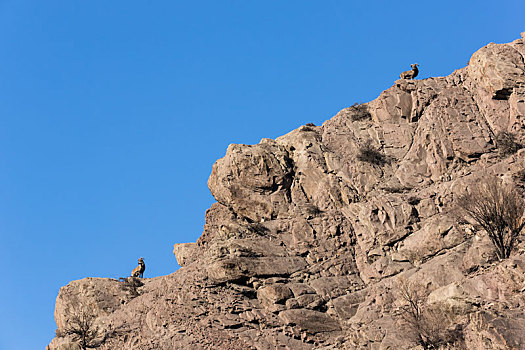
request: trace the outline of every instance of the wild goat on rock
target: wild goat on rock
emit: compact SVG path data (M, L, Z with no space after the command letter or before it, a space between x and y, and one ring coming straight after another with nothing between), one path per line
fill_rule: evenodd
M405 71L400 74L400 78L403 79L411 79L415 78L418 74L419 70L418 69L418 65L416 62L415 64L411 64L412 70L408 71Z
M143 260L143 258L139 258L138 263L139 264L136 268L132 270L131 275L132 277L136 277L143 278L143 274L145 270L145 264Z

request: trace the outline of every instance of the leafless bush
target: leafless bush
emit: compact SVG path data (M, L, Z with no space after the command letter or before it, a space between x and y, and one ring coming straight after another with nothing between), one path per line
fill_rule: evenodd
M421 284L408 282L406 279L400 278L397 284L397 292L403 303L400 309L400 314L407 325L410 332L409 336L413 337L415 341L425 349L437 349L441 347L453 345L457 348L462 346L463 340L463 332L461 326L454 326L455 321L448 309L443 305L436 304L429 306L425 304L426 294L425 288Z
M371 119L371 115L368 110L367 106L363 104L354 103L350 108L349 106L349 112L351 113L351 117L352 121L359 121L367 119Z
M525 182L525 169L520 169L514 176L515 180L519 182Z
M74 341L78 342L82 350L85 350L89 348L95 348L101 345L101 341L96 339L100 337L102 332L94 324L96 317L85 305L80 305L78 309L73 314L69 319L65 328L56 331L56 336L62 337L71 335Z
M374 147L372 145L370 141L367 141L364 146L359 149L359 153L356 158L361 161L381 166L388 163L387 158L380 152Z
M144 285L143 282L141 282L139 278L133 277L122 277L118 279L121 283L121 288L125 291L127 291L129 295L133 298L139 296L140 294L138 290L138 288Z
M269 231L269 229L261 223L251 223L249 227L249 230L254 233L258 235L266 235Z
M412 187L408 186L403 186L399 185L401 186L383 187L382 189L387 192L392 193L400 193L407 192L413 189Z
M315 205L311 203L309 203L305 205L304 209L307 215L314 216L316 216L322 213L322 211Z
M515 138L515 134L506 131L502 131L497 134L495 139L498 150L500 156L503 157L516 153L523 146L516 142Z
M307 124L302 126L299 130L305 132L311 131L315 131L315 124L313 123L307 123Z
M471 218L480 226L485 230L488 236L495 247L497 256L501 260L509 257L518 242L518 239L525 226L525 204L520 195L514 187L510 185L504 185L495 177L490 177L476 186L469 192L464 193L457 199L458 209L460 213Z

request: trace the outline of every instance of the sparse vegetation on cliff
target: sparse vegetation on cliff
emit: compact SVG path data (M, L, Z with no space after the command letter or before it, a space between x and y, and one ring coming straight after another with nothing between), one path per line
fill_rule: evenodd
M371 119L371 115L368 110L368 107L364 104L362 104L354 103L349 109L351 116L352 121L359 121Z
M101 344L97 340L101 333L98 327L94 324L96 317L94 313L90 312L87 306L81 304L72 314L65 328L56 330L57 337L72 336L73 341L77 342L82 350L85 350L89 348L95 348Z
M524 203L518 192L524 178L524 153L499 158L495 153L491 125L512 124L505 113L492 113L492 95L483 90L489 78L505 74L507 65L497 64L514 54L513 62L524 62L509 45L489 45L476 54L468 70L458 70L449 78L399 81L368 104L375 117L372 122L364 112L353 117L348 107L320 126L306 125L274 140L267 139L255 145L233 144L215 164L207 184L216 201L206 213L204 231L197 243L177 244L174 250L180 269L170 275L143 280L141 288L106 278L77 280L62 288L57 299L57 328L67 327L78 300L86 300L97 314L96 324L105 329L103 348L214 349L242 349L286 347L292 349L460 349L507 348L509 344L525 344L522 289L525 284L525 253L518 244L523 225ZM54 339L49 349L58 350L72 343L72 336ZM500 174L517 188L488 179L484 169ZM493 74L484 74L487 67L503 69ZM513 142L525 143L517 134ZM495 249L503 260L495 261ZM462 211L451 210L458 202ZM518 130L518 125L511 125L508 130Z
M387 162L387 158L377 149L373 146L369 140L359 149L359 153L356 158L361 161L380 166L384 166Z
M454 323L453 314L443 305L438 304L430 305L425 305L426 293L424 286L417 283L412 283L403 278L399 278L397 285L397 292L399 297L403 304L400 308L400 315L408 327L408 336L412 338L425 349L437 349L449 345L455 345L454 349L459 349L463 341L463 333L460 325L453 327Z
M476 186L470 191L463 194L459 197L457 202L460 211L465 215L473 219L479 226L485 230L496 250L497 255L500 260L508 258L514 249L519 237L525 226L525 203L514 186L502 184L501 180L494 177L489 177L483 182Z
M516 153L520 149L522 148L522 145L517 142L515 134L504 131L500 131L496 136L496 145L498 148L498 152L501 157L505 157L512 154Z
M138 290L139 287L143 286L143 284L140 280L139 278L131 276L132 277L120 278L119 280L122 284L121 286L123 290L124 290L133 298L139 296L140 294Z

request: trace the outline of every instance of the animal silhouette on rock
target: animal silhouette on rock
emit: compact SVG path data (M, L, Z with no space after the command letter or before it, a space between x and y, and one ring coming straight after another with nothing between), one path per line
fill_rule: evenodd
M419 72L417 63L413 64L411 64L412 70L402 72L400 75L400 78L403 79L411 79L415 78L418 74Z
M143 258L139 258L138 261L138 266L132 270L131 275L131 277L134 277L143 278L143 274L145 270L145 264Z

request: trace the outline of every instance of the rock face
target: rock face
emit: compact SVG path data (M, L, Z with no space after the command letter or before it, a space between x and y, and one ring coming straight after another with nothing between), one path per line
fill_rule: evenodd
M174 253L182 268L171 275L143 280L139 287L114 280L86 278L61 288L54 311L59 333L48 349L79 349L74 337L63 333L82 304L95 317L91 327L99 330L92 344L102 349L421 349L402 313L402 300L398 292L400 279L424 287L424 305L439 305L462 331L451 348L484 349L525 349L525 247L520 244L513 257L500 263L494 259L492 247L484 233L454 216L455 195L491 173L524 188L525 150L502 157L495 141L498 132L513 132L518 143L525 144L525 38L506 44L489 44L473 54L468 66L446 77L399 81L365 106L369 114L362 116L355 107L346 108L320 126L305 125L275 140L264 139L257 145L230 145L224 158L215 162L208 184L217 202L207 211L204 232L196 243L175 244Z

